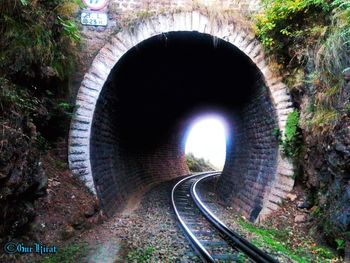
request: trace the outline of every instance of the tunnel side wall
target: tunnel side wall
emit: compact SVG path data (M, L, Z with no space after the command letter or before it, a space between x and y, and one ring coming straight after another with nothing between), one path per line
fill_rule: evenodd
M235 132L231 136L235 139L228 150L228 156L219 185L221 198L232 205L249 219L255 221L262 209L263 205L264 196L270 182L274 180L277 166L278 144L276 139L273 135L273 130L278 127L276 112L273 107L267 88L260 83L258 90L240 112L235 122Z
M184 150L178 147L179 138L176 136L171 137L167 142L149 151L135 150L131 151L127 147L122 145L120 135L120 121L118 107L118 100L114 95L113 90L107 87L102 90L96 105L91 132L90 147L90 155L92 175L96 191L101 203L102 208L110 215L117 211L122 211L125 207L130 197L146 190L153 184L180 176L189 174L185 159Z

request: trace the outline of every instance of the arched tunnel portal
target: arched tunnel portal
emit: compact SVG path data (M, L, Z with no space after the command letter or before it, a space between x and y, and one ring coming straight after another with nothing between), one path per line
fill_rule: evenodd
M77 110L72 122L70 136L69 159L71 170L85 180L90 189L96 192L106 213L111 214L117 210L122 210L131 195L156 183L185 175L189 173L185 160L183 138L193 116L207 109L223 114L229 122L231 132L223 174L219 182L219 192L222 198L253 221L278 207L279 203L293 186L293 166L281 156L277 140L273 135L274 128L284 129L287 116L291 109L290 99L286 87L271 75L264 60L259 43L243 28L232 22L226 25L216 26L201 14L195 12L174 15L163 16L143 22L131 31L123 31L113 36L97 56L90 70L86 75L77 96Z

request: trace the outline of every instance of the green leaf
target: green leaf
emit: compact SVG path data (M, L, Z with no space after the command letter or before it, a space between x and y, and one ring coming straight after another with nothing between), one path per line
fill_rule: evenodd
M24 6L28 5L28 0L20 0L22 5Z
M335 239L335 241L337 244L337 250L341 250L345 249L345 241L342 239Z

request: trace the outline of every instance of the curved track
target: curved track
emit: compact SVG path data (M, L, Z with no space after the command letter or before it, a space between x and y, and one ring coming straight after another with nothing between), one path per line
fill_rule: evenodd
M253 262L274 263L279 262L259 249L233 231L226 227L205 205L200 199L197 190L197 185L202 181L214 176L220 176L219 172L210 172L189 176L181 180L173 187L171 195L172 203L175 213L191 245L203 262Z

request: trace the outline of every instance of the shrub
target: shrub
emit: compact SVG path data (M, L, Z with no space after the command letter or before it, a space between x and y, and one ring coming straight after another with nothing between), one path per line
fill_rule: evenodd
M266 0L264 3L264 12L256 16L256 25L255 29L258 36L267 50L278 54L278 59L280 63L290 62L288 60L296 54L292 54L289 52L294 52L290 47L290 45L302 45L309 44L303 42L303 37L313 35L316 37L324 32L324 28L320 27L315 27L316 21L323 20L326 15L330 10L330 1L322 0L303 0L297 1L287 0ZM297 52L301 50L299 46L299 48Z
M298 157L300 153L302 145L302 138L299 125L299 121L300 115L298 111L294 110L295 111L291 112L288 116L284 134L279 129L275 129L273 132L274 135L277 139L282 148L282 150L283 154L287 157L294 158Z
M218 170L207 160L202 159L204 158L198 158L196 157L191 153L187 154L186 155L186 159L188 167L191 172L200 172Z

